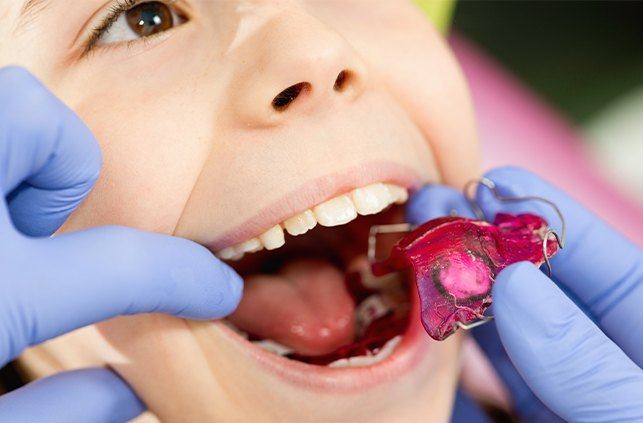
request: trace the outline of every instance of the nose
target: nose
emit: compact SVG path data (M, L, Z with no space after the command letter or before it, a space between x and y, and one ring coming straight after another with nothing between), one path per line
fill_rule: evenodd
M297 117L330 109L352 102L362 94L367 82L366 66L346 40L337 33L312 17L302 14L275 16L251 39L239 54L243 69L236 73L235 81L231 84L238 117L242 119L245 126L272 126Z

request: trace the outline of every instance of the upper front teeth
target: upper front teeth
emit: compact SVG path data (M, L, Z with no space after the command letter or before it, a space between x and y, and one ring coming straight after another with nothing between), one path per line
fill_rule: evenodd
M315 227L317 223L315 216L312 210L307 210L284 221L283 225L289 234L294 236L304 234L309 230Z
M238 260L246 253L259 251L264 248L271 250L281 247L285 242L283 228L292 236L300 235L315 227L317 223L323 226L337 226L350 222L359 215L366 215L378 213L393 203L402 204L408 199L408 193L406 189L397 185L381 183L375 183L367 186L355 189L347 194L343 194L322 203L312 208L299 213L274 226L259 236L219 251L216 256L226 260Z
M329 227L341 225L351 221L357 217L357 213L356 208L351 199L348 195L341 195L320 204L313 208L313 213L320 225Z
M378 213L390 204L399 200L405 201L407 199L398 198L401 191L406 195L406 189L392 185L387 185L380 183L376 183L363 188L358 188L352 191L351 198L357 209L357 212L362 215L366 215Z
M285 244L285 240L283 230L280 225L276 225L271 228L259 236L259 240L262 242L264 247L269 250L275 249L280 247Z

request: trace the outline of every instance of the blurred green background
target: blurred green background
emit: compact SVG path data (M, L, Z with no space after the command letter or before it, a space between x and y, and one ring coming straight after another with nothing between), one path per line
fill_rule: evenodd
M595 1L465 1L456 2L454 17L454 29L473 40L574 121L578 123L586 122L605 105L619 96L643 85L643 2Z
M453 30L471 40L540 95L547 103L575 123L583 139L589 156L599 171L625 194L643 206L643 1L484 1L463 0L456 2L453 14Z

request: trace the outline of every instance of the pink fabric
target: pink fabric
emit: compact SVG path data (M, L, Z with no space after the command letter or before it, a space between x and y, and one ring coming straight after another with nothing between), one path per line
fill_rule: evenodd
M515 78L471 43L458 35L450 37L450 43L469 83L477 115L485 169L508 164L521 166L542 175L569 193L639 245L643 246L643 212L637 204L604 180L588 158L579 136L569 123Z

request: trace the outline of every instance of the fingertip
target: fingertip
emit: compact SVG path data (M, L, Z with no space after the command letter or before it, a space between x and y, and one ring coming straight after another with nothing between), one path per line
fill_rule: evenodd
M20 88L24 87L26 85L30 85L35 83L39 83L35 76L25 68L21 66L15 65L11 65L0 68L0 82L7 86L12 87L16 86Z
M410 223L415 224L420 224L434 218L445 216L455 213L460 216L464 216L471 217L472 213L468 203L462 192L447 186L435 184L425 185L413 195L412 195L406 208L407 216Z
M171 271L174 280L187 294L186 300L189 305L178 312L176 316L202 320L222 318L232 313L237 307L241 299L243 291L243 280L231 267L217 258L206 248L194 242L177 238L178 242L183 244L186 252L190 249L191 258L185 257L183 262L177 263Z
M521 262L508 267L499 274L493 288L494 314L499 334L504 346L514 362L524 363L531 362L544 354L548 354L554 348L562 348L562 336L575 337L570 335L570 328L575 327L577 331L588 331L593 326L591 322L566 294L561 291L556 284L531 263Z
M508 266L497 274L492 290L494 298L522 298L528 291L533 290L533 280L538 280L542 273L533 263L526 261L522 261Z
M242 297L244 285L243 280L240 275L236 272L228 265L217 258L213 257L213 264L217 271L217 277L212 282L217 285L223 297L223 299L212 316L207 317L216 319L225 317L234 312L238 306Z
M476 201L489 219L493 219L496 213L501 211L512 213L529 213L538 215L544 218L550 227L555 228L561 236L563 222L552 204L564 215L573 213L577 216L577 220L581 218L578 207L573 205L568 196L542 177L527 170L513 166L506 166L492 169L485 173L485 177L494 183L497 194L502 197L515 199L509 202L498 198L492 190L482 184L478 186L476 193ZM519 200L520 197L532 197L528 199Z
M550 193L551 189L549 184L539 176L527 170L513 166L493 168L485 173L484 177L494 183L496 193L503 197L510 197L539 196L553 201ZM553 210L543 204L531 201L506 203L497 198L493 190L482 184L478 184L475 196L477 202L489 219L493 219L496 213L503 211L515 213L522 212L530 212L540 214L549 219L553 218Z
M519 331L521 327L530 331L539 331L545 329L541 326L546 324L543 320L543 316L547 315L549 309L557 303L558 298L562 293L555 284L540 271L532 262L518 262L507 267L498 274L492 289L494 315L500 332Z
M412 224L419 224L429 219L430 219L429 214L427 210L430 203L429 200L432 190L432 185L425 185L411 196L406 206L406 212L407 220Z
M76 380L70 380L70 385L76 383L81 386L85 385L84 393L91 392L93 397L107 404L114 414L116 410L123 420L131 419L141 414L146 410L146 406L133 390L129 386L126 381L113 371L106 368L90 368L70 372L69 375L74 375Z
M224 263L220 263L227 275L227 280L229 281L229 285L231 289L231 302L234 306L234 309L229 312L234 311L240 302L243 294L244 286L244 282L241 276L229 266Z
M50 91L47 87L25 68L11 66L0 70L0 114L9 122L8 137L0 141L7 156L12 158L11 172L0 182L0 187L8 197L9 209L15 227L26 235L34 237L50 236L79 205L95 184L101 168L102 158L100 147L90 130L76 114Z
M506 182L511 182L520 179L537 177L535 174L523 168L517 166L510 165L506 166L495 167L484 173L484 177L493 181L497 183Z
M512 362L527 384L546 406L567 421L581 421L580 415L595 416L596 410L613 410L629 412L626 404L640 404L640 397L629 395L636 383L632 377L639 369L620 348L611 341L572 300L534 266L521 263L509 267L499 275L494 290L494 313L500 338ZM538 418L545 418L547 414L527 412ZM569 396L570 391L576 395Z
M92 282L82 285L83 295L91 295L101 306L86 306L90 321L100 320L120 314L155 313L165 313L179 317L203 320L220 318L229 314L238 306L243 290L241 278L228 266L217 259L208 249L193 241L183 238L116 226L92 229L55 238L43 245L42 255L52 262L52 267L59 266L61 255L73 250L75 267L70 268L75 274L65 278L72 285L74 280L86 279Z
M98 422L109 421L131 421L147 409L140 399L129 387L126 382L108 368L89 368L64 372L38 380L0 397L0 420L5 421L94 421ZM69 401L73 399L75 405L71 408Z

